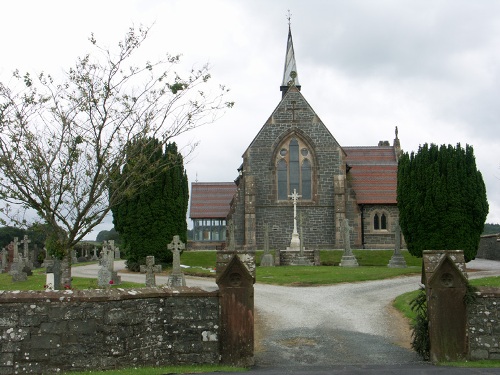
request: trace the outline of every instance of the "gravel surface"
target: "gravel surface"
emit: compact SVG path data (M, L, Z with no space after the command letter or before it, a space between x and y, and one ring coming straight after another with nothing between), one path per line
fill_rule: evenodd
M255 285L256 331L256 347L255 354L256 364L260 367L277 367L285 369L320 366L365 365L421 365L420 359L409 347L411 336L407 322L391 308L391 302L396 296L419 288L421 276L409 276L394 279L313 287L287 287L259 284ZM467 264L470 278L474 278L500 274L500 262L478 259ZM187 285L212 289L216 286L213 279L199 278L187 278ZM73 268L73 276L97 277L97 265ZM145 275L121 273L123 280L144 282ZM157 284L166 283L166 277L157 277ZM119 269L125 265L121 262L115 262L115 269Z

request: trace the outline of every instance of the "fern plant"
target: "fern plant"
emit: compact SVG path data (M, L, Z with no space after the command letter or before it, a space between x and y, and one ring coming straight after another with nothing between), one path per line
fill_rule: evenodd
M409 302L411 310L415 312L416 316L412 326L412 340L411 347L421 356L423 360L428 361L430 358L430 350L429 325L427 309L427 301L425 287L420 287L419 292L415 298Z

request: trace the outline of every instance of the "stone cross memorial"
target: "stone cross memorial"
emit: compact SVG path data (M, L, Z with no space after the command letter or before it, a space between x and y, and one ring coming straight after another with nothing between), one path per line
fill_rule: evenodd
M261 259L260 267L267 267L274 266L274 258L270 252L269 247L269 224L267 223L265 224L264 225L264 253Z
M177 287L186 286L185 277L181 270L180 263L180 250L185 249L185 245L180 240L178 235L174 235L172 242L168 245L168 249L172 251L173 257L172 271L167 280L167 286L172 287Z
M340 266L345 267L355 267L359 266L356 257L353 255L350 244L350 233L353 228L349 226L349 220L345 217L342 222L342 231L344 246L344 253L341 259Z
M296 190L295 188L293 194L289 195L288 197L292 199L293 203L294 210L293 214L294 222L294 227L292 235L292 237L289 249L292 250L296 250L300 251L300 238L297 229L297 203L298 199L302 197L301 195L297 194Z
M146 286L149 287L156 287L155 273L160 273L162 269L161 265L155 265L155 257L153 256L147 256L146 259L146 265L140 265L140 272L146 274Z
M388 267L393 268L406 268L407 266L405 259L401 252L401 229L399 225L398 221L396 221L395 226L395 247L393 255L388 265Z

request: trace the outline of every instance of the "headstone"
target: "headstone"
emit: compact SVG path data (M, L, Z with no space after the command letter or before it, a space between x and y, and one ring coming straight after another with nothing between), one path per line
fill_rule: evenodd
M51 256L45 248L45 254L46 254L43 264L42 262L42 267L46 268L47 269L50 267L52 267L54 263L54 257L53 259L52 254Z
M340 267L355 267L359 266L356 257L353 255L350 244L350 233L353 228L349 226L349 222L347 218L344 218L341 226L342 230L344 246L344 252L341 260Z
M51 280L52 284L52 289L55 290L61 290L61 261L56 258L52 260L52 263L47 266L46 273L48 275L53 275L51 276L46 276L46 280ZM49 284L47 281L46 283L47 287Z
M185 247L184 243L181 242L178 235L174 235L172 242L168 245L168 249L172 251L173 257L172 271L167 280L167 286L172 287L177 287L186 286L185 277L181 270L180 263L180 250L183 250Z
M70 253L71 253L71 263L73 264L77 264L78 262L77 253L75 249L72 249Z
M30 241L27 235L24 235L23 241L19 242L23 244L23 256L24 258L28 258L29 256L29 243L31 243L31 239Z
M395 247L393 255L390 260L388 267L393 268L406 268L407 266L404 256L401 253L401 229L399 225L398 221L396 221L395 226Z
M48 273L46 273L46 277L45 290L48 291L54 290L54 273L50 272Z
M146 286L149 287L156 287L155 273L160 273L162 268L161 265L155 265L155 260L154 256L147 256L146 259L146 265L140 265L140 272L142 273L146 273Z
M7 257L8 253L6 249L4 247L0 253L0 273L4 273L6 272L8 263L7 262Z
M103 246L101 253L101 263L102 267L106 267L108 272L102 271L103 275L103 283L105 278L109 275L109 279L107 283L109 287L109 285L116 285L121 284L121 278L114 269L114 251L112 248L114 245L114 241L110 240L109 242L104 241ZM101 286L106 286L104 285L98 284Z
M118 259L117 260L121 259L121 256L119 247L115 247L114 252L114 259Z
M99 260L99 257L97 255L98 248L96 247L94 247L93 252L93 256L91 258L92 262L93 261Z
M267 222L264 226L264 253L261 259L260 266L263 267L267 267L274 266L274 258L271 253L270 255L269 244L269 225Z
M112 282L112 272L110 271L108 263L109 261L107 254L107 248L105 251L104 248L101 254L102 256L99 263L98 278L98 286L101 287L108 288L111 286Z
M9 273L12 277L12 282L25 281L27 278L27 273L24 271L26 270L24 258L22 257L22 253L19 252L18 246L19 242L17 237L14 238L13 247L14 258L11 265Z

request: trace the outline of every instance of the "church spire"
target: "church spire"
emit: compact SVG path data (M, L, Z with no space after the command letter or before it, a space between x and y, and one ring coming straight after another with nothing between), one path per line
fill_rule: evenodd
M287 17L289 26L289 30L288 34L286 54L285 61L283 78L282 83L280 89L283 93L283 97L288 90L289 86L296 86L300 91L300 86L298 78L296 63L295 59L294 50L291 31L291 15L289 11Z

